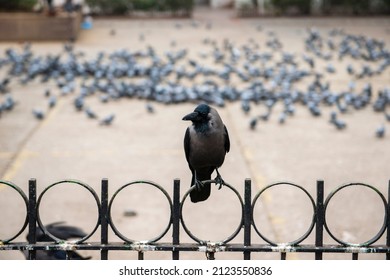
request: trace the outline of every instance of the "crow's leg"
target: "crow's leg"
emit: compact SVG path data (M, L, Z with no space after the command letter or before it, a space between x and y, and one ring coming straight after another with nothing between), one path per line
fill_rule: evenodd
M218 170L218 168L214 169L216 170L217 175L215 179L214 179L216 182L216 184L219 184L219 189L218 187L219 191L222 187L222 185L225 185L225 183L220 174Z
M194 171L194 180L195 190L197 191L201 191L201 190L204 186L205 185L201 182L203 181L198 180L196 171Z

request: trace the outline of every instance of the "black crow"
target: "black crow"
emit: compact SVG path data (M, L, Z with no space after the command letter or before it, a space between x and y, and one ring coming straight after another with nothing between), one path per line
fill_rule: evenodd
M226 127L223 123L217 111L206 104L199 104L193 112L183 117L183 120L187 120L192 121L192 125L187 128L184 140L184 145L185 155L190 169L192 173L192 180L191 184L197 187L190 194L191 201L195 203L206 200L210 195L211 188L210 183L202 183L202 181L211 180L211 175L215 169L217 173L216 181L221 187L224 183L217 169L223 164L226 154L230 149L230 142L228 132Z
M46 225L46 229L54 236L58 238L63 240L78 239L85 237L87 234L77 227L64 225L63 222L57 222ZM36 260L66 260L66 251L58 250L39 250L36 254ZM36 230L36 238L37 242L52 242L54 241L51 237L46 234L38 227ZM92 257L84 257L74 251L68 251L69 258L72 260L86 260ZM27 260L28 256L28 251L22 251Z

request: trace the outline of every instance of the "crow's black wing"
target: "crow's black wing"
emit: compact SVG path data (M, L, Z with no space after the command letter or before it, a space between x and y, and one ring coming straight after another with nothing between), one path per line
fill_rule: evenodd
M230 151L230 141L228 131L226 127L227 126L224 126L225 134L225 149L226 153Z
M58 238L65 240L67 240L73 238L82 238L86 236L87 234L82 230L81 229L74 226L69 226L62 223L64 222L56 222L58 223L49 224L46 228L49 232Z
M190 149L190 128L188 127L185 134L184 141L184 147L186 159L192 171L192 168L189 161Z

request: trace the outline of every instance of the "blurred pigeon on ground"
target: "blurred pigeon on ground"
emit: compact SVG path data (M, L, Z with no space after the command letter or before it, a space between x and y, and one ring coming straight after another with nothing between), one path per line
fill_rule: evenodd
M105 125L107 126L111 125L115 117L115 115L113 114L111 114L107 116L102 119L100 123L101 125Z
M385 134L385 127L386 126L382 125L381 126L377 128L376 133L376 137L381 138L383 138Z
M147 112L152 113L154 113L154 111L155 113L154 108L151 103L147 103L146 106L146 108Z
M40 120L44 119L45 115L45 113L40 109L33 109L33 111L32 112L36 119Z
M253 130L255 129L257 125L258 119L259 118L255 117L251 119L249 125L250 125L250 129Z
M57 103L57 99L56 96L50 96L49 99L48 104L49 108L51 108L55 107L56 103Z
M86 108L85 111L86 115L90 118L94 119L98 117L97 116L96 113L89 108Z

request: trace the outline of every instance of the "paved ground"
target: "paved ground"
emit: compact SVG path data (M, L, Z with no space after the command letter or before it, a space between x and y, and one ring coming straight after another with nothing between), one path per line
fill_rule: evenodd
M189 187L190 177L182 146L184 132L188 124L180 119L194 108L194 104L169 105L153 104L156 112L152 114L146 113L144 100L122 100L104 106L92 98L89 104L104 114L116 112L116 119L111 127L102 127L74 111L72 96L60 99L59 103L41 123L32 117L31 109L44 104L43 91L50 86L35 82L27 87L13 86L13 92L19 103L13 113L3 115L0 120L0 178L11 181L27 191L28 179L37 178L39 193L51 183L67 178L74 178L91 185L99 194L101 178L109 178L110 196L121 186L130 181L143 179L153 181L163 186L171 195L174 178L180 178L183 192ZM253 195L265 186L276 181L290 181L303 186L315 197L316 180L325 179L325 195L344 183L357 181L373 185L386 195L389 178L390 144L388 135L383 139L375 139L374 132L378 125L385 122L382 114L376 114L369 108L345 115L349 127L344 131L338 131L327 122L330 111L315 119L303 108L298 108L295 116L282 126L276 120L277 113L267 122L260 122L255 132L248 129L249 116L243 114L239 103L232 103L218 110L230 133L231 149L221 170L224 179L243 193L244 178L253 179ZM264 48L267 31L274 31L289 52L302 51L306 28L316 26L321 32L340 27L349 32L381 39L390 46L389 18L292 18L236 19L230 11L217 12L197 11L193 17L199 24L198 28L192 27L192 20L95 20L93 30L81 32L76 48L92 55L102 50L112 51L124 48L132 50L144 49L149 44L161 53L172 48L171 41L175 40L178 48L188 48L190 57L196 57L204 48L202 41L206 36L220 42L227 38L239 45L253 38ZM286 242L297 238L307 230L312 213L308 201L300 192L285 188L280 191L266 192L255 212L256 222L267 237L278 242ZM346 191L333 201L334 207L329 210L329 223L338 237L351 242L359 242L371 238L379 229L383 218L381 202L372 193L357 188L356 192ZM125 190L131 194L118 197L113 207L113 215L119 229L133 239L146 239L156 235L166 226L167 206L160 194L144 187L139 190ZM237 199L225 188L220 191L213 190L211 201L200 205L185 205L186 222L193 232L206 239L219 240L230 234L239 222ZM90 231L94 228L96 213L93 199L84 191L69 186L48 192L42 203L42 218L45 223L64 220ZM3 187L0 191L0 208L3 218L0 223L0 233L2 237L15 233L23 218L23 204L15 205L14 200L3 194L13 194ZM328 77L335 90L346 89L350 80L342 66L337 64L339 72ZM367 82L371 82L375 91L389 84L390 68L382 76L358 81L356 86L360 88ZM58 52L62 47L61 43L44 42L32 44L36 53ZM135 253L110 252L110 258L137 258ZM22 258L18 252L0 253L0 259ZM203 254L182 253L182 258L204 258ZM146 258L170 258L170 254L146 254ZM289 254L289 258L313 259L312 255ZM278 258L277 254L254 254L255 258ZM236 254L218 254L216 258L242 258ZM0 53L17 43L1 43ZM134 217L124 216L123 212L135 210L138 215ZM364 258L384 259L383 255L369 255ZM325 258L350 258L350 256L330 255ZM254 107L250 115L254 115L263 109ZM209 21L213 23L212 30L204 27ZM304 243L313 242L315 236L311 235ZM179 31L173 26L178 22L183 26ZM110 241L119 240L110 232ZM262 242L254 233L253 242ZM241 234L232 242L242 242ZM112 28L116 30L116 36L109 35ZM182 236L182 241L190 241L189 237ZM99 252L88 252L97 258ZM255 29L259 23L264 31ZM145 41L138 40L142 32ZM335 243L326 237L326 243ZM99 236L93 236L91 240L98 240ZM164 240L171 238L169 232ZM384 237L378 242L384 244Z

